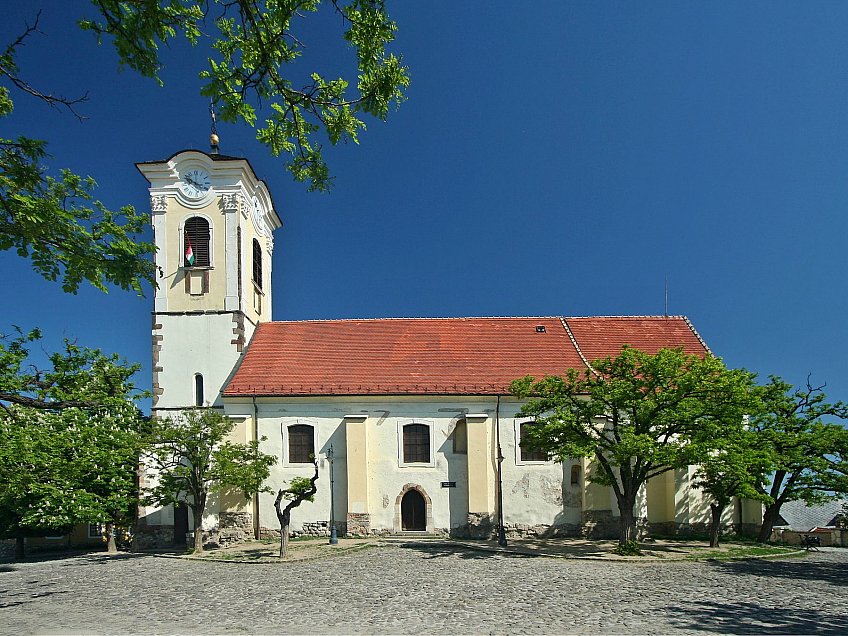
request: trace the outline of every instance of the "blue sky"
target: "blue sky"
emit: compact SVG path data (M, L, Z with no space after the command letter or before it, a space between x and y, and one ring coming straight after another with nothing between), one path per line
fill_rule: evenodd
M242 125L219 125L222 153L246 156L271 189L285 226L274 235L274 319L434 316L595 315L663 314L665 278L669 278L668 313L688 315L713 351L731 365L800 382L826 383L829 398L848 400L845 242L848 234L848 115L848 3L679 2L390 2L388 9L400 28L392 50L402 54L413 78L408 101L384 123L372 119L359 144L329 148L326 155L337 184L330 195L308 194ZM208 103L198 92L206 51L178 43L162 52L164 89L130 71L118 72L115 51L74 26L76 18L95 15L87 2L46 3L40 26L47 36L33 36L17 56L23 77L42 90L77 96L88 91L84 123L15 92L16 113L0 123L2 137L21 134L50 141L51 169L67 167L98 180L98 197L113 209L129 203L148 211L147 185L133 163L166 158L182 148L208 149ZM107 295L85 287L74 297L31 272L29 262L7 252L0 253L4 303L0 328L41 326L52 348L65 336L144 364L137 383L150 387L150 300L115 289ZM341 40L339 20L326 9L297 28L308 49L296 73L352 74L354 58ZM39 3L20 2L5 8L0 43L11 42L36 15Z

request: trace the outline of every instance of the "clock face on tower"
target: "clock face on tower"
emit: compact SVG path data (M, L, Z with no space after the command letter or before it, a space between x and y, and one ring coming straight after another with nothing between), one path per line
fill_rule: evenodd
M265 230L264 225L264 218L263 220L261 205L258 197L254 197L252 203L252 211L253 221L255 226L257 230L260 235L264 235Z
M179 188L185 196L191 199L200 199L208 192L211 186L211 181L209 176L204 170L195 168L188 170L182 174L182 180L179 184Z

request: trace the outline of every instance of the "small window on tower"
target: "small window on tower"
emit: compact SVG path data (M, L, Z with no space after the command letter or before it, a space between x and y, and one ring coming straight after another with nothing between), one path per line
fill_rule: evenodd
M210 267L210 229L209 224L203 217L191 217L185 221L184 228L184 267Z
M203 376L199 373L195 375L195 406L204 406L204 393Z
M253 241L253 280L257 287L261 290L263 285L262 282L262 250L259 241L254 238Z

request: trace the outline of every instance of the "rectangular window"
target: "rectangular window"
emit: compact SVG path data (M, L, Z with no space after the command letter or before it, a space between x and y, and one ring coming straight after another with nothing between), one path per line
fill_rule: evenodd
M536 423L532 422L525 422L520 425L521 461L532 462L543 462L547 460L547 455L544 451L536 450L529 450L524 447L523 443L527 434L528 429Z
M312 463L314 456L314 446L313 427L308 425L295 425L288 428L289 463Z
M430 435L428 426L421 424L411 424L403 427L403 449L404 463L430 463Z

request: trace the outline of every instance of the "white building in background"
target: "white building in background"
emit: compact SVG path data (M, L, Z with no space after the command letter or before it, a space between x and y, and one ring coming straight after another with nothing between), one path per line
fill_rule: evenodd
M511 380L528 375L560 375L570 368L584 369L590 360L617 354L625 343L649 352L682 345L689 353L708 353L706 345L686 317L555 317L348 320L272 322L271 257L273 246L272 232L282 226L269 191L245 159L185 150L164 161L137 164L149 183L161 286L155 295L153 317L153 414L163 416L198 404L218 408L237 421L235 442L266 438L261 449L279 457L268 483L275 491L294 476L312 476L311 455L319 459L318 495L293 511L293 531L325 534L331 516L330 449L333 460L333 517L341 534L422 532L480 536L492 533L497 516L498 448L502 452L503 516L509 534L613 536L617 531L617 509L611 489L586 482L587 461L550 462L518 445L527 419L517 415L521 404L508 393ZM691 528L702 530L709 521L709 507L690 486L690 472L677 470L649 483L640 502L640 515L665 534ZM235 526L255 535L277 529L272 495L263 495L246 504L224 492L211 505L207 528ZM185 511L141 508L138 531L165 543L189 530ZM728 524L758 524L759 507L737 505L728 514Z

